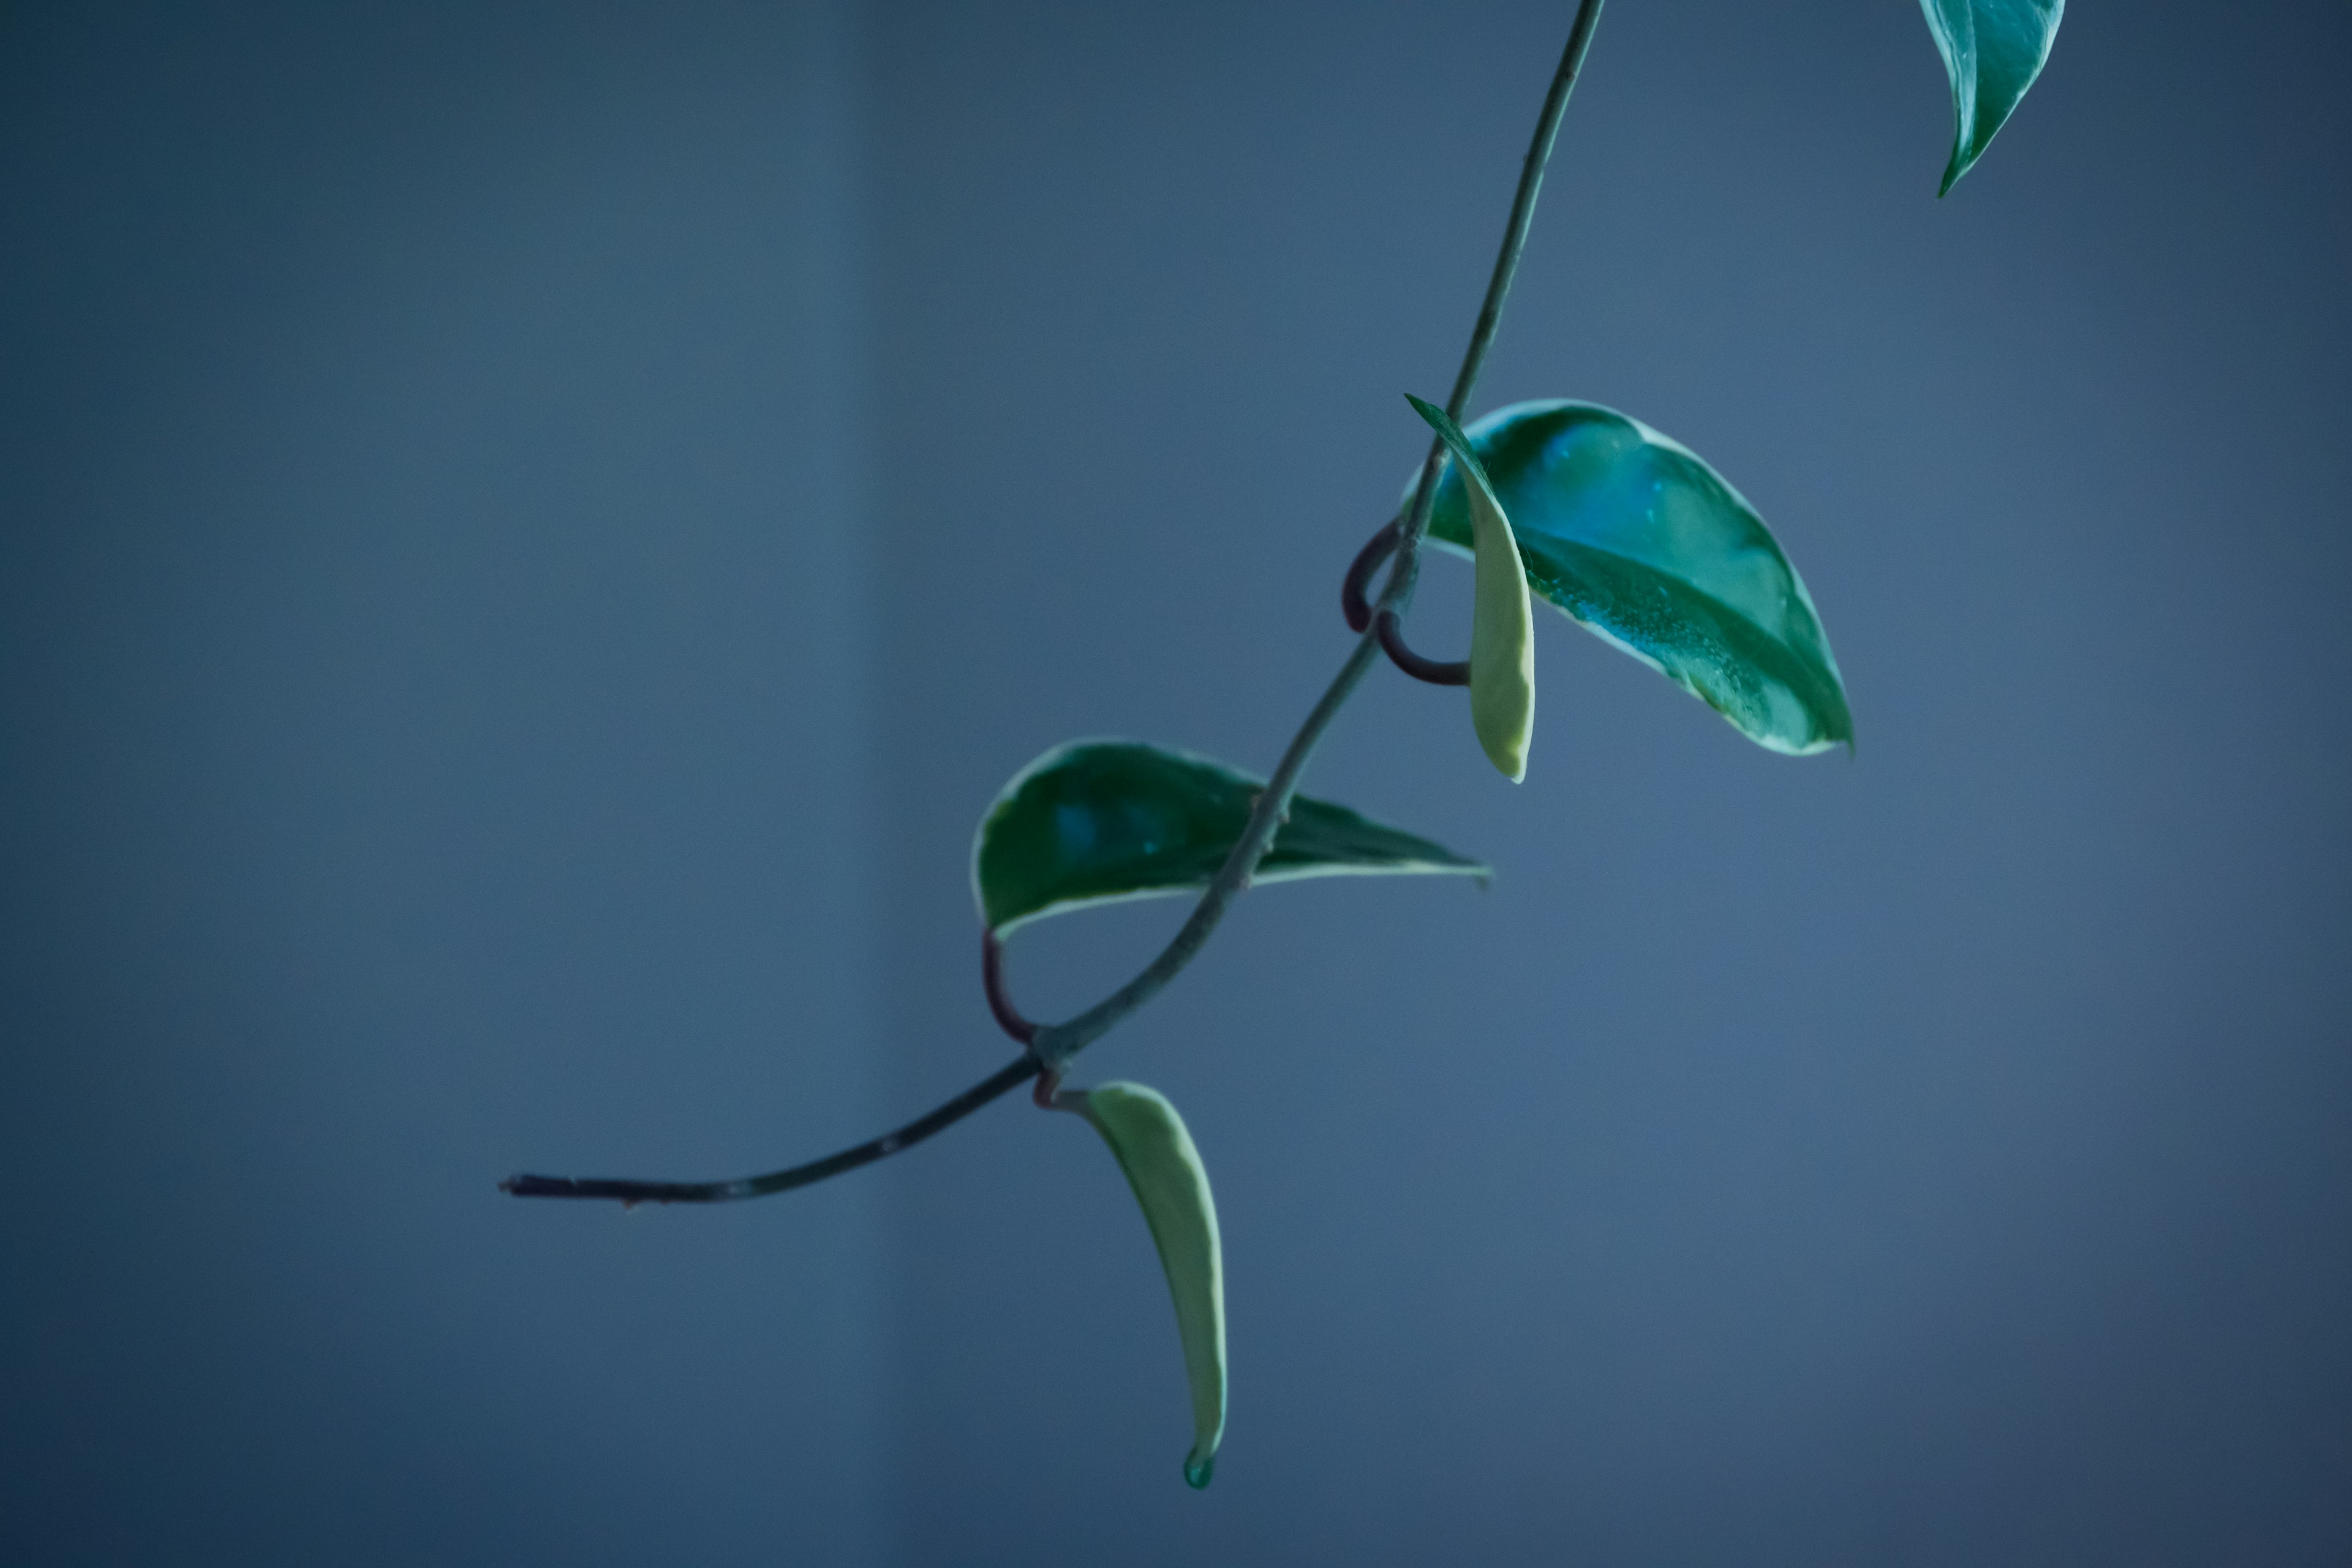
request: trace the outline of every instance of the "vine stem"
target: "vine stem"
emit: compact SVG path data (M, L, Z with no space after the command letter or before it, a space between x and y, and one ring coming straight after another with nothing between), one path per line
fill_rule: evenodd
M723 1182L689 1183L516 1175L499 1184L512 1195L613 1199L625 1203L715 1203L759 1197L806 1185L887 1156L932 1135L1042 1073L1056 1079L1069 1059L1148 1003L1195 958L1271 847L1319 742L1381 652L1381 627L1401 622L1412 599L1445 447L1433 438L1371 622L1286 749L1232 851L1179 931L1147 967L1104 1000L1060 1025L1030 1025L1024 1055L991 1077L901 1129L822 1159L760 1176ZM1488 356L1527 240L1546 168L1604 1L1580 0L1521 171L1504 237L1465 354L1445 407L1459 425ZM1001 1021L1009 1013L992 947L987 954L990 997Z
M1374 627L1365 632L1287 748L1232 852L1183 926L1153 963L1108 998L1066 1023L1040 1027L1031 1047L1045 1064L1057 1068L1151 999L1195 957L1273 843L1302 775L1326 732L1380 652L1379 624L1384 611L1401 621L1411 601L1445 447L1442 439L1432 439L1385 585L1374 606ZM1581 0L1522 167L1506 230L1466 352L1445 408L1459 424L1488 356L1530 229L1538 196L1568 103L1604 2Z

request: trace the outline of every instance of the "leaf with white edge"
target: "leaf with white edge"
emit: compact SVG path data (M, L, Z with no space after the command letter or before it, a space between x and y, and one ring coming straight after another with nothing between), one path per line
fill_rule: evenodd
M1220 1235L1213 1200L1202 1162L1181 1117L1165 1097L1140 1083L1111 1082L1082 1093L1057 1096L1055 1102L1079 1110L1109 1144L1146 1217L1173 1300L1190 1389L1195 1436L1182 1471L1196 1490L1209 1485L1227 1415L1226 1338Z
M1704 700L1749 739L1776 752L1804 755L1853 741L1853 725L1840 673L1807 589L1767 527L1747 500L1696 455L1640 422L1600 405L1558 400L1509 405L1472 424L1465 434L1508 516L1530 587L1569 616ZM1448 460L1435 497L1429 537L1456 553L1474 552L1473 525L1458 463Z
M2061 22L2064 0L1921 0L1921 7L1949 78L1956 118L1955 142L1938 194L1945 195L1980 157L2042 69Z
M1532 616L1523 563L1507 518L1464 433L1444 410L1407 394L1408 402L1440 436L1472 481L1467 494L1475 559L1475 583L1468 684L1475 731L1489 761L1512 783L1523 781L1533 721L1534 682Z
M1095 904L1183 892L1211 882L1242 834L1264 782L1199 756L1127 741L1097 740L1066 743L1045 752L1015 775L993 802L975 836L972 886L983 923L1001 938L1031 920ZM1299 795L1253 879L1255 884L1333 875L1447 873L1485 877L1491 869L1430 841L1327 802Z

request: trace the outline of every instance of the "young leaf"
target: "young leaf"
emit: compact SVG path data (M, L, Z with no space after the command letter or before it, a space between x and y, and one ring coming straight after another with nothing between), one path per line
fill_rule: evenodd
M1071 742L1051 749L1016 774L994 800L975 837L972 866L973 892L985 925L1001 937L1031 920L1093 904L1180 892L1209 884L1241 836L1263 782L1198 756L1129 742L1104 740ZM1422 838L1362 816L1345 807L1300 795L1254 877L1260 883L1331 875L1446 873L1485 876L1490 868Z
M1700 697L1750 739L1771 750L1803 755L1853 739L1841 675L1806 587L1756 511L1696 455L1636 420L1595 405L1549 400L1508 405L1472 424L1465 436L1507 513L1531 587L1573 619ZM1458 463L1449 462L1434 500L1430 538L1461 554L1474 549L1472 521Z
M1508 521L1486 474L1461 430L1444 411L1408 394L1408 401L1442 437L1472 482L1467 494L1475 569L1475 584L1469 670L1473 727L1489 761L1513 783L1523 781L1532 727L1534 668L1532 619L1524 566Z
M1979 158L2042 70L2061 22L2064 0L1921 0L1922 9L1950 80L1956 120L1955 143L1938 194L1944 195Z
M1145 1085L1114 1081L1069 1099L1109 1144L1144 1214L1172 1295L1190 1389L1195 1436L1183 1466L1186 1480L1196 1489L1208 1486L1225 1422L1227 1395L1226 1343L1220 1236L1213 1201L1203 1164L1181 1117L1166 1099Z

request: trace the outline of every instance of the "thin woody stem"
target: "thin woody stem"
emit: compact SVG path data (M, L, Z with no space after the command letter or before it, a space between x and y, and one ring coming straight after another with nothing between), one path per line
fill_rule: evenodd
M994 1075L925 1115L888 1133L821 1159L762 1175L729 1181L694 1183L517 1174L500 1183L500 1189L515 1196L611 1199L631 1205L642 1203L718 1203L761 1197L808 1185L881 1159L919 1142L1038 1075L1044 1067L1034 1056L1025 1053Z
M1102 1002L1060 1025L1034 1025L1014 1011L1002 986L994 952L985 953L991 1006L1005 1027L1031 1030L1025 1053L993 1076L894 1132L817 1161L764 1175L729 1182L676 1183L518 1175L500 1184L513 1195L616 1199L624 1203L713 1203L763 1196L814 1183L887 1156L934 1134L1041 1073L1055 1079L1069 1059L1151 999L1195 958L1275 840L1306 767L1329 726L1381 652L1381 627L1401 623L1412 596L1444 446L1433 438L1396 544L1395 559L1368 626L1293 740L1255 805L1240 839L1178 933L1149 966ZM1542 178L1604 0L1581 0L1522 167L1504 238L1446 410L1458 425L1487 359L1524 249Z
M1381 652L1380 630L1384 614L1402 621L1417 580L1420 547L1427 530L1436 480L1445 451L1442 439L1432 439L1397 545L1396 557L1368 629L1293 740L1257 803L1240 839L1183 926L1151 964L1110 996L1067 1022L1039 1028L1031 1048L1056 1068L1149 1001L1197 955L1235 895L1244 890L1285 819L1303 772L1330 724ZM1446 407L1458 425L1486 363L1523 252L1544 173L1604 0L1581 0L1523 165L1503 240L1468 347Z

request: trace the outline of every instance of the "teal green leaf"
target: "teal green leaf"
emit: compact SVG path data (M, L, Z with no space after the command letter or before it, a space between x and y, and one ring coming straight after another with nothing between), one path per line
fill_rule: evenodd
M1743 497L1694 453L1634 419L1598 405L1562 400L1509 405L1472 424L1465 434L1510 521L1530 587L1569 616L1700 697L1750 739L1773 751L1804 755L1853 741L1853 726L1841 676L1809 593L1761 519ZM1435 497L1430 538L1458 553L1473 553L1473 528L1458 462L1448 461Z
M1035 759L1004 787L986 815L975 838L972 867L974 894L984 923L1001 937L1030 920L1094 904L1181 892L1209 884L1240 837L1263 781L1188 753L1124 741L1098 740L1066 743ZM1490 869L1425 839L1367 818L1341 805L1299 795L1252 880L1261 883L1332 875L1444 873L1486 876Z
M1523 781L1533 721L1534 683L1532 616L1524 566L1507 518L1465 437L1446 412L1408 394L1407 400L1441 437L1472 482L1467 493L1475 571L1475 591L1469 665L1469 687L1474 730L1489 761L1512 783Z
M1226 1339L1220 1235L1213 1200L1202 1162L1181 1117L1165 1097L1141 1084L1112 1081L1072 1099L1113 1151L1142 1210L1167 1278L1176 1312L1193 1415L1194 1439L1184 1464L1184 1478L1196 1489L1209 1485L1225 1423L1227 1394Z
M1921 0L1922 9L1950 80L1956 120L1955 144L1938 193L1946 195L1980 157L2042 69L2061 21L2064 0Z

